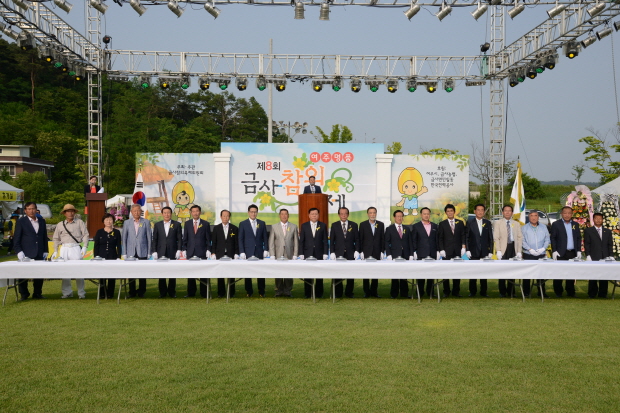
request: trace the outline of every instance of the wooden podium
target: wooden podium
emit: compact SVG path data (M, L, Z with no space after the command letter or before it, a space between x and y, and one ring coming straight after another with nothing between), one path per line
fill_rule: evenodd
M103 228L102 219L106 209L105 202L108 198L107 193L85 193L86 200L86 204L88 211L86 223L90 238L93 238L99 228Z
M328 194L314 194L302 194L298 196L299 200L298 202L299 228L301 231L301 225L304 223L309 221L308 210L311 208L319 208L319 221L324 222L329 229L328 214Z

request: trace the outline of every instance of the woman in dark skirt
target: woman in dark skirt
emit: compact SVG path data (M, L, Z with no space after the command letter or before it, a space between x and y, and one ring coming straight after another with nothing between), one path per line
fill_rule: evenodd
M114 216L108 213L103 216L102 222L104 223L104 228L98 230L94 238L94 248L93 253L96 258L98 256L107 260L115 260L121 257L121 231L113 228L114 220ZM107 293L107 297L112 298L114 295L115 283L116 279L101 279L100 298L105 298L105 293Z

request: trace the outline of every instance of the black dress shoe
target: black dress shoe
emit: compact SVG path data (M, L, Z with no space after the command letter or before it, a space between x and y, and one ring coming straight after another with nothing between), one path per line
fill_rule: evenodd
M259 298L265 298L265 294L259 294Z
M126 296L129 298L134 298L138 295L134 293L132 295L131 293Z
M312 297L308 295L305 295L304 297L305 299L309 299Z
M46 299L46 297L40 294L39 295L35 295L34 294L33 299Z
M502 294L499 294L499 297L502 298L506 298L506 295Z
M474 297L477 295L475 293L471 293L467 296L470 297Z
M392 299L396 299L399 297L391 296L389 297Z
M140 298L144 298L144 293L139 293L138 296Z
M29 295L22 295L19 300L20 301L26 301L29 297Z
M170 295L170 298L177 298L176 294L174 295Z
M246 297L251 298L253 294L246 294Z
M184 296L184 298L193 298L196 296L194 295L188 295Z
M227 296L223 295L218 295L217 298L224 298Z
M450 296L450 294L444 294L443 293L442 298L446 299L444 298L449 298Z
M167 295L159 295L158 299L159 298L162 299L167 297L165 296Z
M487 294L480 294L480 296L485 298L489 298L489 295Z
M372 296L369 294L364 294L363 298L369 298Z
M349 298L354 298L354 294L352 293L348 293L344 295Z
M462 298L462 295L458 294L452 294L452 296L458 298Z

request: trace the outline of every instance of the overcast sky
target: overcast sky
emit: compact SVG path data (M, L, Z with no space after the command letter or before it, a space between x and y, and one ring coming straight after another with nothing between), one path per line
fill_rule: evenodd
M319 6L306 6L305 20L293 20L294 8L287 6L218 5L222 12L215 21L201 6L191 5L179 19L165 6L150 6L141 18L127 3L122 7L108 0L109 8L102 23L102 32L113 37L112 48L133 50L243 53L269 53L269 39L273 39L275 53L302 54L416 55L471 56L479 54L479 45L488 40L490 12L475 22L470 13L473 7L457 8L441 22L434 15L436 8L423 9L409 22L403 14L404 8L332 7L330 21L319 21ZM397 93L391 94L383 88L374 94L364 86L360 93L352 93L347 86L337 94L327 87L320 93L312 91L310 84L288 83L285 92L274 92L274 120L309 122L313 131L316 125L326 130L338 122L352 129L355 142L403 143L403 153L418 153L420 148L444 147L470 154L472 142L489 147L489 87L468 87L458 81L454 92L448 94L441 89L431 95L421 88L414 93L407 92L402 83ZM507 86L507 156L514 159L520 156L524 171L542 180L573 179L571 167L583 162L583 146L577 139L589 135L588 128L607 132L618 123L612 54L612 45L617 36L616 32L611 36L597 42L570 61L561 54L557 67L513 88ZM506 16L506 45L544 21L548 5L528 8L513 20ZM83 2L74 1L74 7L69 15L58 9L57 13L79 31L85 33ZM266 109L268 92L259 92L251 81L246 91L238 92L234 86L229 89L237 95L248 98L253 95ZM314 142L314 136L297 134L296 142ZM588 170L581 180L596 181L598 176Z

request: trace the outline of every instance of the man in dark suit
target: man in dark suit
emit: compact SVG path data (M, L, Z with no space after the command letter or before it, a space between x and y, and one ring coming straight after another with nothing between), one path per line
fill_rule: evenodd
M586 260L591 261L597 261L608 257L613 256L613 238L611 230L607 228L603 228L603 215L600 213L594 213L593 218L594 226L585 229L584 234L584 245ZM608 280L590 280L588 287L588 297L593 298L599 297L602 298L607 298Z
M302 260L309 257L313 257L319 260L326 260L328 251L327 232L327 225L319 221L319 210L316 208L310 208L308 212L310 221L303 223L300 231L299 252L301 253L299 257ZM312 287L313 279L304 279L304 294L305 298L311 298L312 292ZM315 292L317 298L322 298L323 294L323 279L316 279Z
M342 257L348 260L354 260L359 258L359 232L357 223L348 220L349 210L345 207L341 207L338 212L340 220L332 224L330 231L330 241L331 259L334 260L338 257ZM345 295L349 298L354 298L354 279L347 279ZM342 279L334 279L335 287L335 298L341 298L343 292Z
M225 256L235 259L239 259L239 243L238 241L239 231L238 227L230 223L231 212L227 210L222 210L220 214L221 223L214 226L212 244L212 250L214 254L211 258L219 259ZM225 278L218 278L218 298L226 298L226 293ZM235 296L235 279L229 279L230 297Z
M267 229L264 221L257 219L258 209L256 205L253 204L248 207L248 219L239 223L239 251L241 260L254 256L260 259L269 258L269 249ZM260 277L257 281L258 292L261 298L265 298L265 279ZM247 297L252 297L253 293L252 278L245 278L245 286Z
M466 254L469 259L480 259L488 257L492 257L493 239L492 225L490 221L483 218L485 213L486 208L484 204L477 204L474 208L475 218L470 219L467 224L466 233ZM477 292L477 280L470 278L469 285L470 297L474 297ZM488 297L487 292L487 279L480 279L480 296L484 297Z
M550 237L552 249L552 256L554 260L569 260L577 257L581 258L581 236L578 222L572 221L572 216L573 212L571 207L566 206L561 209L561 215L562 219L556 221L552 224ZM564 289L562 284L563 280L553 280L553 287L557 298L561 298ZM566 280L566 292L569 297L575 297L575 281L574 280Z
M96 193L100 190L100 186L97 185L97 177L93 175L93 176L90 177L89 182L88 184L85 184L84 188L84 192L85 194L90 193Z
M378 260L383 260L385 248L385 228L383 222L376 220L377 211L375 207L369 207L367 210L368 220L362 222L359 227L360 239L360 251L361 259L372 257ZM372 297L379 298L378 291L378 279L363 279L364 298Z
M202 259L207 259L210 255L211 241L210 226L209 222L200 218L201 212L201 207L197 205L193 205L190 209L192 219L185 222L183 237L183 249L186 260L195 256ZM187 294L184 298L195 297L197 288L196 285L196 279L192 278L187 280ZM207 298L207 286L208 278L200 278L200 294L202 298Z
M26 202L25 209L26 216L17 220L13 240L14 241L13 248L21 262L25 257L36 260L43 260L47 258L48 252L48 246L46 224L45 219L36 217L37 205L33 202ZM18 289L21 296L21 301L25 301L30 296L27 279L17 279L19 285ZM42 292L43 279L33 279L33 299L44 299Z
M309 179L309 185L305 186L304 189L304 194L313 193L322 193L320 186L316 185L315 184L315 176L310 176Z
M182 246L182 228L180 223L171 219L172 213L172 209L166 205L162 210L163 221L159 221L154 225L153 234L153 239L151 245L152 258L155 260L162 257L166 257L172 260L180 258ZM166 285L166 278L161 278L158 285L160 298L164 298L168 295L172 298L176 298L176 278L169 279Z
M437 235L438 247L441 257L448 260L454 258L463 256L466 251L466 227L464 221L455 218L455 207L451 204L447 204L444 209L447 219L440 222L438 225ZM460 279L452 279L453 285L451 291L450 287L450 283L449 279L445 279L443 283L443 297L446 298L451 295L455 297L461 297L460 292Z
M396 210L393 214L395 223L387 227L385 234L385 251L388 261L399 257L412 260L413 258L410 246L410 231L402 223L404 215L401 210ZM405 279L392 279L391 286L390 295L392 299L396 299L399 295L404 298L409 298L408 293L408 281Z
M411 235L411 248L414 255L414 259L421 260L429 257L437 260L439 256L437 246L437 224L430 221L431 210L427 207L423 207L420 211L421 221L412 226ZM418 282L421 296L425 292L429 297L433 297L433 279L419 279Z

